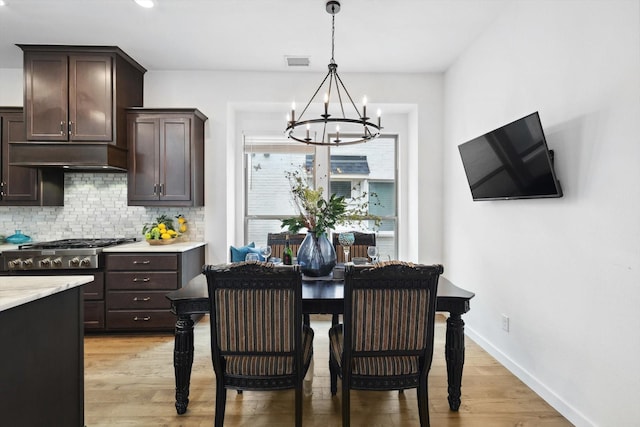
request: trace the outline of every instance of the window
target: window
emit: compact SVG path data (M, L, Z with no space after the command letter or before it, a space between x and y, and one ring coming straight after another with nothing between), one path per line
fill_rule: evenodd
M311 151L311 164L313 164L313 149L296 142L292 142L286 138L262 137L253 137L245 136L245 209L245 230L246 242L255 242L256 246L265 245L268 232L276 233L281 231L281 219L297 214L291 200L289 183L285 175L285 171L306 166L307 155ZM313 176L313 168L309 176Z
M366 193L369 203L369 213L382 218L382 225L376 230L377 242L382 260L397 258L397 222L396 149L397 137L382 137L372 142L347 146L331 147L326 154L326 149L302 144L280 137L271 137L245 136L245 242L254 242L258 245L265 245L268 232L282 232L280 225L282 219L297 214L291 200L289 184L285 175L285 171L303 167L309 172L310 181L314 179L314 159L328 154L330 166L328 172L329 192L344 196L347 201ZM374 221L362 221L357 227L353 225L338 228L336 232L352 229L374 232Z

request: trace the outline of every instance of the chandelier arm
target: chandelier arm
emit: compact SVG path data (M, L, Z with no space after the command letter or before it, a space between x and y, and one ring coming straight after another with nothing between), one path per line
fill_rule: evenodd
M342 117L346 119L347 116L346 115L344 109L343 101L342 100L342 96L339 85L338 85L336 81L336 85L335 85L340 107L342 113ZM344 90L344 86L343 84L343 88ZM337 77L337 72L336 75Z
M335 76L337 80L343 88L350 102L357 114L357 115L361 120L364 119L354 102L350 94L346 88L340 77L336 71Z
M327 95L327 103L328 105L331 101L331 93L333 85L335 78L334 73L335 75L335 69L332 69L330 65L330 69L329 73L331 76L329 80Z
M330 70L320 84L314 93L309 100L305 107L302 111L298 118L300 120L310 105L313 101L315 97L318 93L326 81L328 77L332 74Z

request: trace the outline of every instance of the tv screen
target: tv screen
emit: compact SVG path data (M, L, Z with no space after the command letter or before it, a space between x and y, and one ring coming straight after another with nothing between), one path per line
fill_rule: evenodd
M538 113L535 112L471 140L458 146L464 168L474 201L485 200L562 197L562 191L553 169L552 154L548 149Z

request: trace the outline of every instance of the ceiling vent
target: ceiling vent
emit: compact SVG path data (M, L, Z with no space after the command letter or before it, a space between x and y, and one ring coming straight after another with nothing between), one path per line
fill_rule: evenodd
M310 65L310 61L309 57L303 56L285 56L285 58L286 62L289 67L297 67L302 66L307 67Z

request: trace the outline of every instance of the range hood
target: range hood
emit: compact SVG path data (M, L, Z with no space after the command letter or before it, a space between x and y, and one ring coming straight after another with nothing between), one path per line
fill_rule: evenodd
M109 143L79 142L9 142L9 153L10 165L46 168L61 168L72 171L109 171L113 172L118 171L123 172L127 171L127 150Z

